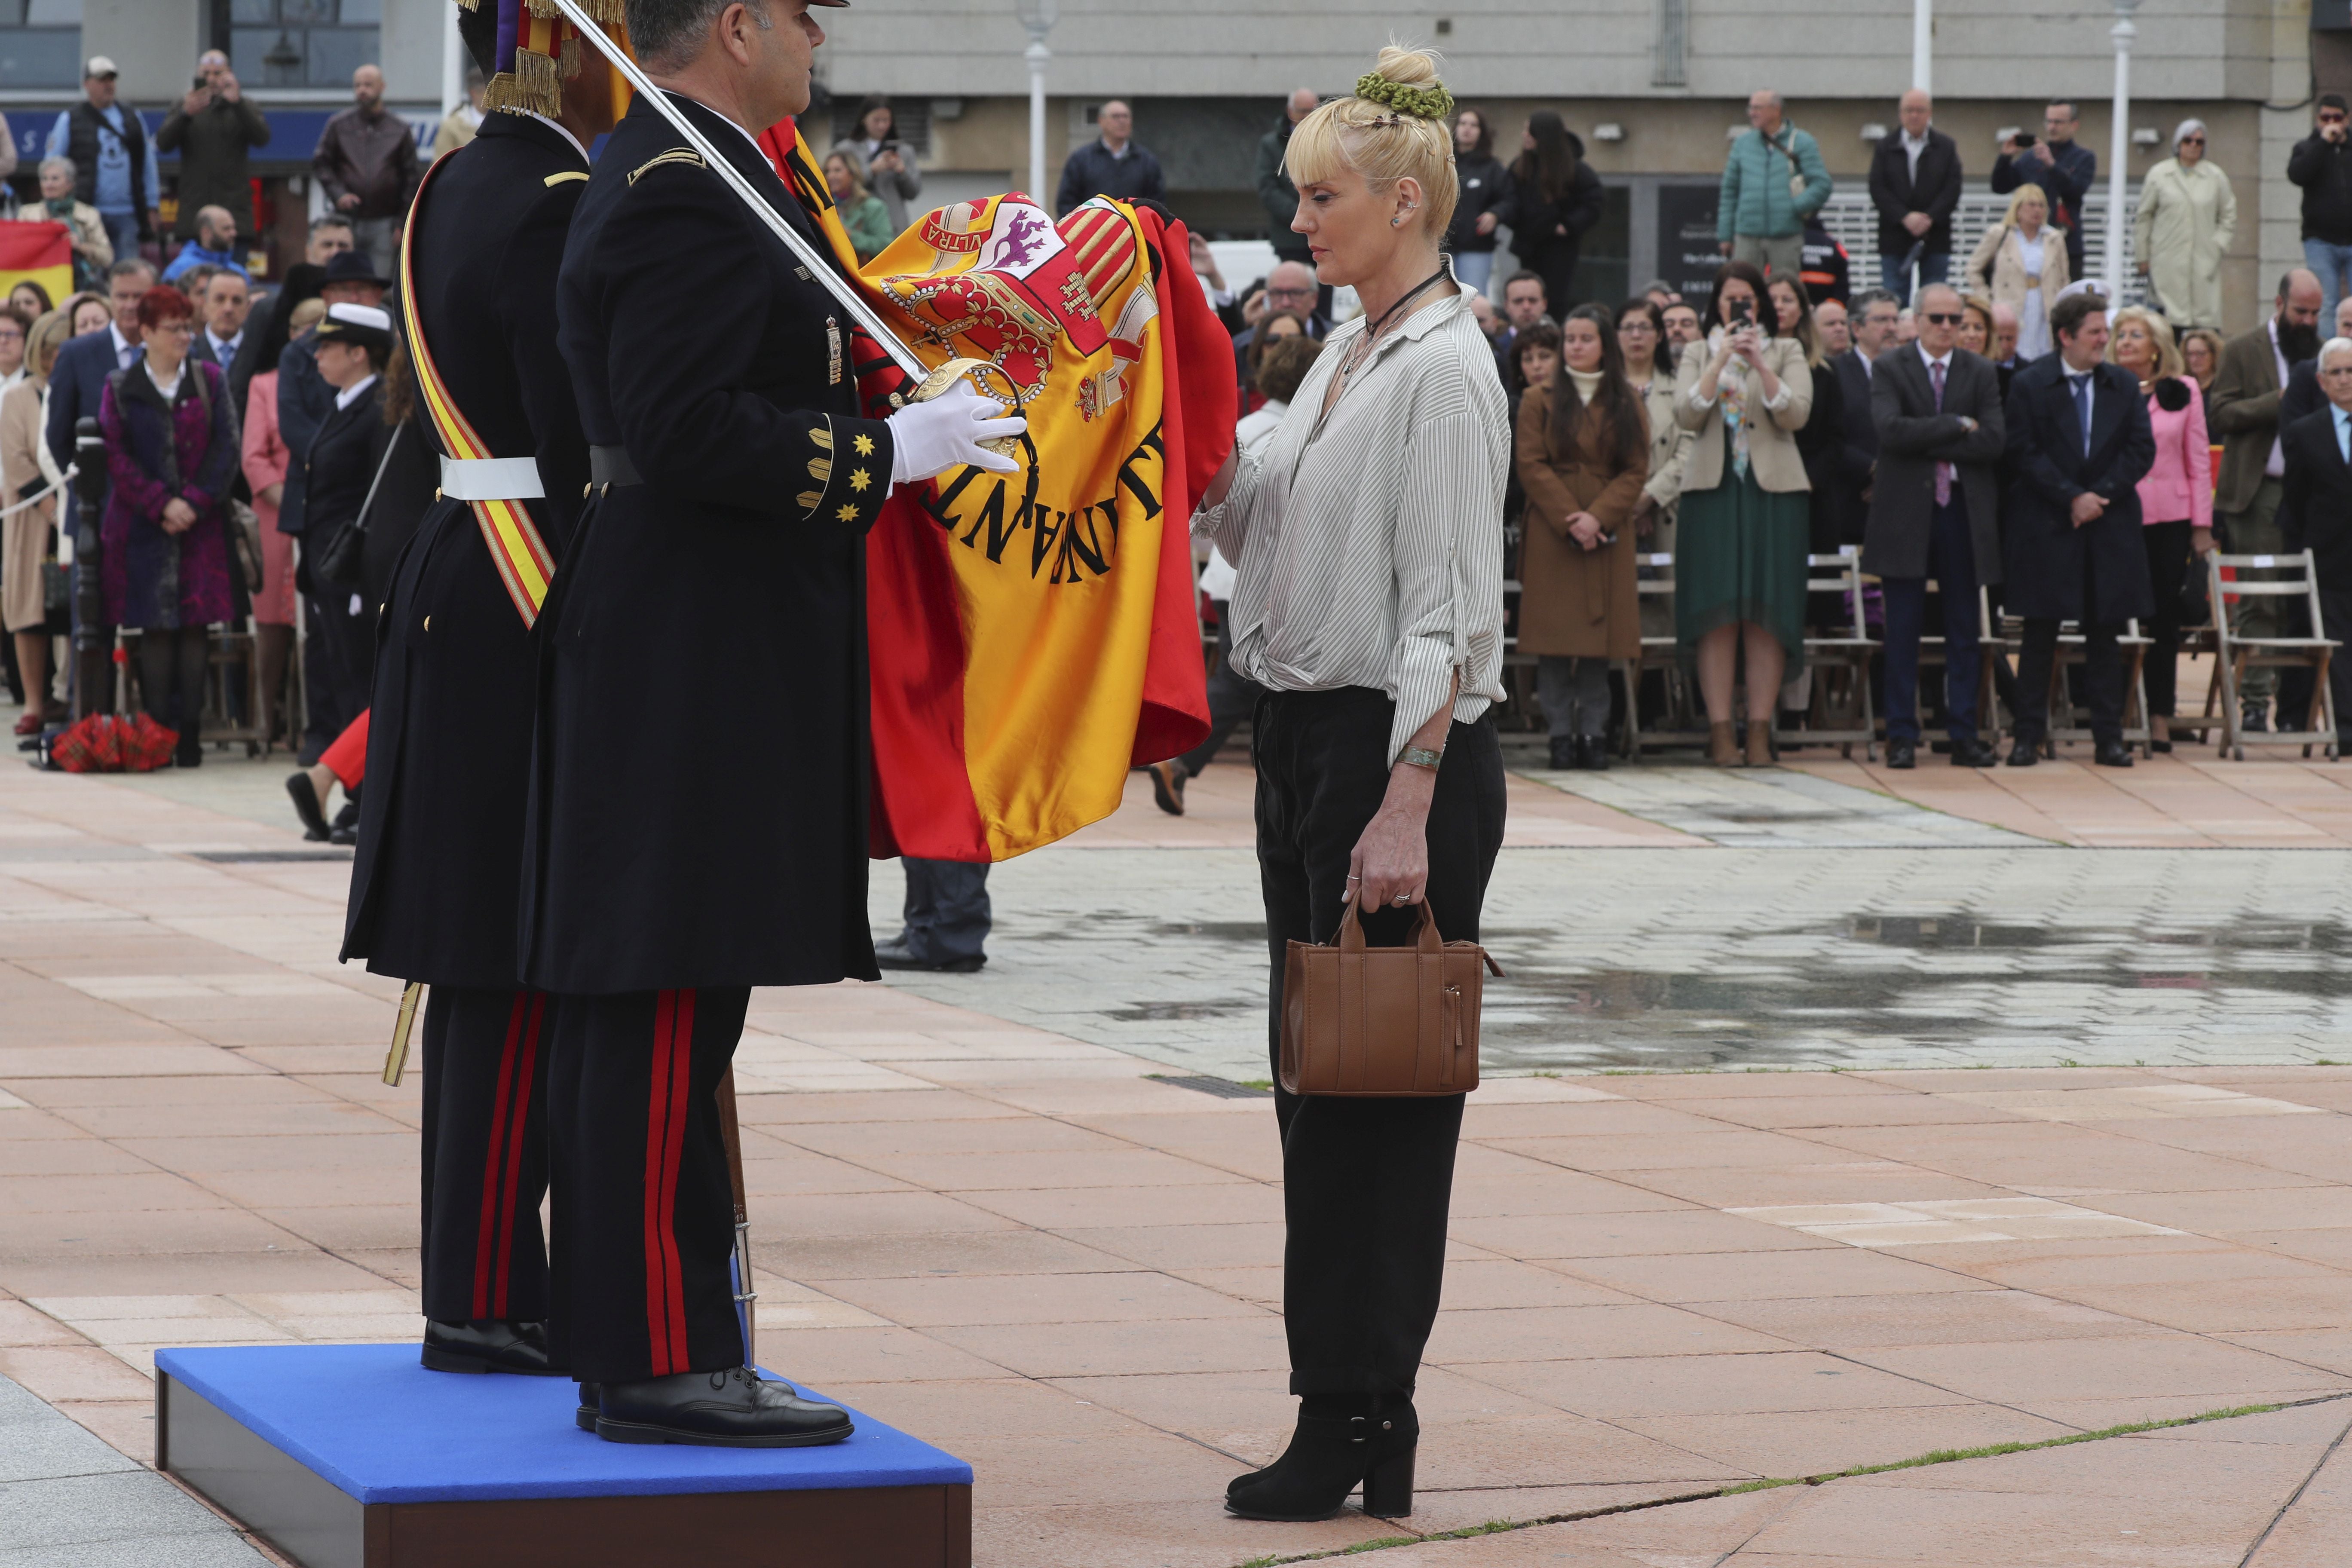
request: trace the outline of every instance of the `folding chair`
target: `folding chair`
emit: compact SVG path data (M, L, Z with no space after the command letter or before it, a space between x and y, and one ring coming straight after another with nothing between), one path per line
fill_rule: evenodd
M2302 744L2305 757L2318 744L2330 761L2339 757L2337 723L2328 676L2333 651L2340 645L2326 636L2312 552L2305 552L2277 555L2208 555L2207 562L2215 612L2216 668L2206 708L2210 716L2216 695L2221 703L2221 752L2242 762L2244 756L2239 694L2247 668L2306 667L2314 672L2315 693L2304 730L2265 731L2257 744ZM2224 607L2224 592L2235 595L2303 596L2311 635L2293 637L2242 638L2233 634ZM2249 580L2242 573L2249 568L2288 574L2266 580ZM2242 575L2225 586L2221 574L2224 568L2240 570ZM2282 710L2278 720L2284 724L2289 717Z
M2066 671L2086 663L2087 643L2079 623L2072 620L2061 623L2045 710L2050 715L2042 748L2042 755L2055 758L2057 742L2090 742L2096 737L2084 721L2069 693ZM2124 667L2125 713L2122 738L2126 746L2137 745L2145 757L2152 754L2153 731L2147 717L2146 660L2154 639L2143 633L2136 617L2128 619L2117 640ZM2015 626L2014 645L2021 646L2021 620L2004 616L2004 626Z
M1870 686L1871 661L1880 645L1870 637L1865 625L1858 546L1845 545L1835 553L1808 555L1808 595L1836 593L1841 600L1840 625L1819 637L1808 635L1804 641L1805 666L1816 674L1808 728L1800 731L1780 731L1775 737L1782 743L1838 743L1843 756L1850 760L1853 742L1864 743L1866 760L1875 761L1876 725Z
M1690 679L1682 666L1677 637L1670 631L1662 635L1643 635L1641 659L1624 661L1629 698L1625 753L1637 761L1644 750L1706 745L1710 735L1706 725L1698 718ZM1674 556L1670 552L1637 554L1637 595L1643 598L1662 598L1670 605L1674 588ZM1643 675L1653 670L1661 672L1667 697L1668 725L1644 731L1639 722L1639 692Z

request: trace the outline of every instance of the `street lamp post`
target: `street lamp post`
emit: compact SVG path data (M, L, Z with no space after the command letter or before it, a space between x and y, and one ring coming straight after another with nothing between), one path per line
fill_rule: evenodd
M2133 17L2140 0L2112 0L2116 19L2110 33L2115 51L2115 67L2105 280L2110 310L2120 304L2126 270L2125 258L2129 231L2126 219L2128 157L2129 153L2130 55L2137 35Z
M468 101L466 80L467 57L457 22L458 9L456 5L445 6L445 22L443 37L442 113L445 119Z
M1932 94L1933 0L1914 0L1912 88Z
M1029 195L1042 205L1047 202L1045 163L1046 68L1052 56L1045 39L1058 17L1057 0L1015 0L1018 16L1030 37L1024 54L1030 75L1029 126Z

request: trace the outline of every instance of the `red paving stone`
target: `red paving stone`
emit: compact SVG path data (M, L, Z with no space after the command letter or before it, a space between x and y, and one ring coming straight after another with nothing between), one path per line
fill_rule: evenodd
M966 1455L977 1465L976 1561L1216 1567L1506 1521L1598 1517L1384 1551L1397 1563L2341 1563L2352 1471L2338 1457L2352 1395L2352 1072L2319 1068L1491 1079L1467 1116L1447 1292L1424 1375L1421 1506L1412 1521L1244 1525L1218 1509L1223 1479L1278 1451L1293 1409L1283 1391L1278 1152L1265 1102L1213 1099L1150 1079L1153 1063L876 985L755 995L741 1095L768 1361ZM413 1191L418 1088L374 1081L394 987L332 964L341 867L196 862L185 846L288 847L292 836L109 783L0 773L0 1370L142 1458L152 1350L169 1343L407 1339L415 1331ZM1897 780L1913 799L2074 842L2345 843L2352 799L2329 765L2175 756L2120 782L2064 766ZM2316 1400L2309 1407L2174 1431L1698 1501L1724 1486L2259 1403ZM1221 764L1201 779L1181 823L1138 803L1081 838L1093 843L1246 843L1247 770ZM1517 843L1689 846L1690 840L1558 793L1524 785ZM1970 1219L2030 1195L2074 1217L2020 1237L2029 1219ZM2231 1086L2244 1102L2164 1101L2181 1084ZM1803 763L1809 770L1885 787L1861 765ZM1836 1226L1909 1204L1869 1234ZM2115 1119L2135 1094L2165 1110Z

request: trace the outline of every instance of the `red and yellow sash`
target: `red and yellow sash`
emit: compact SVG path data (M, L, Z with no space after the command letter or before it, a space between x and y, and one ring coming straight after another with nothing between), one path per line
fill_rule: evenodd
M422 399L443 446L450 456L463 460L496 458L458 408L438 371L422 330L414 277L415 227L426 187L446 156L428 170L406 216L400 265L402 309L408 352ZM556 564L525 505L519 500L469 500L496 569L526 626L533 626L546 597Z

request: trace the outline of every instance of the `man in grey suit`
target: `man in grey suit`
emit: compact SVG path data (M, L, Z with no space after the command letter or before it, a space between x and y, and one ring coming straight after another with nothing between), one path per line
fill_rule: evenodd
M1960 294L1948 284L1931 284L1918 290L1916 342L1881 354L1871 368L1872 411L1879 449L1861 568L1882 577L1886 607L1885 665L1889 767L1911 769L1918 739L1918 667L1928 579L1938 583L1945 640L1947 725L1955 765L1990 767L1997 761L1994 747L1978 734L1978 689L1981 660L1978 588L2000 581L1997 466L2004 448L2004 421L1996 373L1990 362L1956 345L1963 313Z

